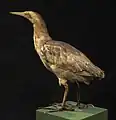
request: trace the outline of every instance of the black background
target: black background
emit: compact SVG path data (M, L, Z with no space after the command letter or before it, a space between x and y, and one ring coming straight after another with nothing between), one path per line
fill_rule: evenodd
M36 1L28 1L24 3L23 1L9 1L11 2L4 1L0 4L1 8L0 15L0 87L1 91L0 98L1 108L4 114L4 119L21 120L28 120L35 119L35 112L38 106L42 106L47 105L56 101L61 102L63 93L63 88L59 87L58 83L57 78L44 67L37 54L34 48L32 34L33 33L32 24L27 20L21 17L11 15L7 12L14 11L19 11L32 10L36 11L40 13L44 19L47 25L49 32L51 36L54 40L61 40L69 43L77 48L86 54L94 63L105 71L106 75L105 79L101 81L94 81L89 87L81 83L81 101L93 104L100 107L107 108L109 112L109 120L116 120L115 113L116 102L115 75L116 74L115 67L116 66L115 59L116 54L115 51L116 47L115 43L116 35L115 37L116 19L116 12L115 3L112 1L98 0L94 1L90 0L89 1L79 0L78 1L74 0L40 0ZM70 85L70 90L68 100L76 101L76 86L71 84Z

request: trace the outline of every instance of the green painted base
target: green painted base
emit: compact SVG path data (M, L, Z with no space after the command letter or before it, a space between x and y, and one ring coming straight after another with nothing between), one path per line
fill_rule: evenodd
M91 108L81 109L81 110L77 108L77 110L75 111L63 111L53 112L49 112L49 110L47 109L40 109L36 110L36 120L108 120L108 116L107 109L100 108L96 107ZM71 101L69 101L74 104L76 103Z

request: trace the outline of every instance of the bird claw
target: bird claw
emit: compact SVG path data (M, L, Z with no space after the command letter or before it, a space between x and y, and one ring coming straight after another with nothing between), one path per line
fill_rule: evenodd
M65 107L67 106L61 107L63 106L59 107L55 110L49 112L53 112L64 111L75 111L75 109L71 107Z
M62 111L63 110L61 104L62 103L55 103L53 104L48 107L40 107L37 109L44 109L49 110L46 112L53 112Z
M60 103L53 103L52 106L54 107L58 106L62 106L62 104Z
M73 104L69 102L65 102L67 103L63 106L62 107L62 103L54 103L48 107L39 107L39 109L44 109L49 110L46 112L52 112L65 111L77 111L77 106L79 110L80 108L80 110L83 109L91 108L95 107L91 104L87 104L79 103L76 105Z
M55 103L48 107L39 107L39 109L44 109L49 110L46 112L52 112L65 111L77 111L77 106L79 110L80 108L80 110L83 109L91 108L95 107L91 104L87 104L79 103L76 105L74 105L70 103L66 102L67 103L63 106L62 107L62 103Z
M76 106L80 109L94 108L93 107L95 106L91 104L86 104L78 103Z
M88 108L94 108L94 105L90 104L87 104Z
M48 112L52 112L65 111L75 111L75 108L70 104L66 104L63 106L62 107L62 103L54 103L53 105L52 103L51 111Z

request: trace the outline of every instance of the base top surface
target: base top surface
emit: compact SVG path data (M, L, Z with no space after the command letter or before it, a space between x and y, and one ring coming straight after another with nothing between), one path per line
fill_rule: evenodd
M63 111L51 112L50 113L48 109L43 109L45 108L41 109L39 109L35 112L41 112L45 114L54 116L58 117L63 118L66 120L81 120L95 115L106 112L108 110L106 109L97 107L93 107L93 108L80 109L76 108L76 111ZM72 103L70 104L76 104L76 102L68 101ZM48 106L49 108L53 106Z

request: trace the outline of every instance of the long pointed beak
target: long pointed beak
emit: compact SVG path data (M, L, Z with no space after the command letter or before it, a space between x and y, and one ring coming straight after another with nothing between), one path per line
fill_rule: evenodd
M27 12L25 11L23 12L9 12L10 14L17 15L21 16L27 19L32 23L33 23L33 19L28 11Z
M24 16L24 12L10 12L10 14L18 15L23 16Z

